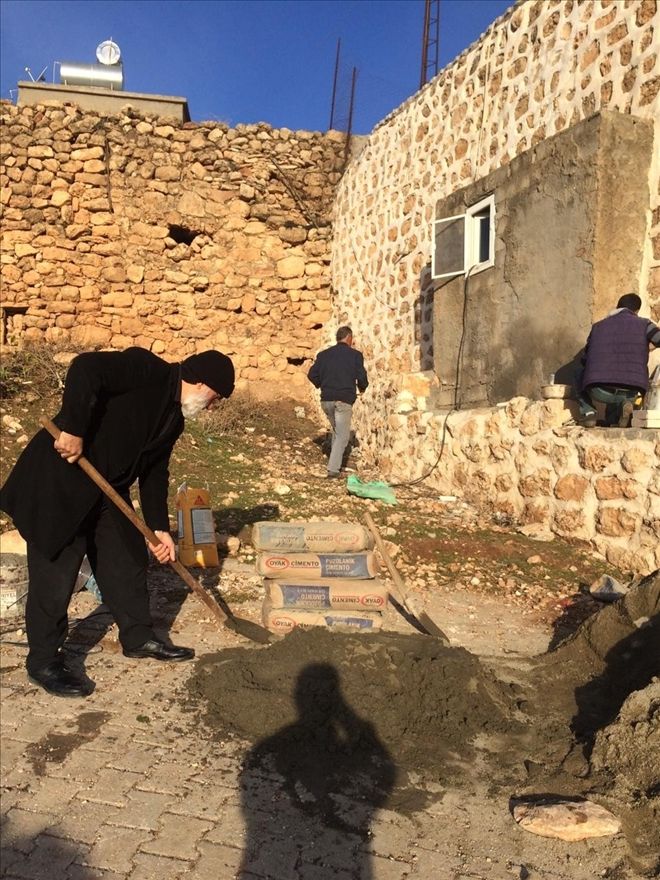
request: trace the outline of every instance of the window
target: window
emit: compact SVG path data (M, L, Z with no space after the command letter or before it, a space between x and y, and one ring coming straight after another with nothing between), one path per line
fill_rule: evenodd
M494 266L495 222L495 213L494 194L490 195L471 206L462 214L436 220L433 225L432 279L439 279L482 270Z

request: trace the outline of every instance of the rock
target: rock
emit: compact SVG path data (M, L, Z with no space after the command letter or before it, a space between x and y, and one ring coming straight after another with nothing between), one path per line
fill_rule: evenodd
M531 538L531 539L543 542L549 542L554 540L554 534L548 530L547 524L541 523L529 523L531 524L524 525L517 529L519 533Z
M241 542L239 538L235 536L227 534L220 534L216 533L216 540L217 546L221 553L234 557L237 556L241 546Z
M14 554L22 556L26 556L27 551L25 541L16 529L2 533L0 536L0 552L2 555L7 554Z
M391 558L395 558L400 552L400 547L396 544L388 540L384 540L383 542L386 549L388 553Z
M594 598L604 602L613 602L625 595L629 590L629 586L622 584L610 575L602 575L599 579L591 584L589 591Z
M288 279L293 278L300 277L304 274L305 264L305 260L299 256L293 255L284 258L277 262L277 271L280 278Z
M6 428L9 433L14 434L19 431L23 430L21 423L15 418L7 414L2 416L2 425Z
M538 555L532 555L526 559L527 564L534 565L536 565L542 563L542 557Z
M77 356L77 352L58 352L53 355L53 360L58 364L64 366L69 366L72 360Z
M517 804L513 810L514 820L526 830L540 836L556 838L566 841L576 841L594 837L608 836L618 833L622 827L619 819L606 809L588 800L554 802L532 801Z
M281 484L274 487L273 491L278 495L282 496L290 494L291 488L285 484Z

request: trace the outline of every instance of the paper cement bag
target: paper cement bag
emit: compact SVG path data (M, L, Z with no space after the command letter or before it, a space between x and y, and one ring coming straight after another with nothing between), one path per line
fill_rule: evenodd
M265 579L264 583L267 600L272 608L326 609L340 609L364 611L383 611L388 606L388 588L380 581L375 579L365 580L324 579L320 578L308 581L277 580Z
M374 553L370 551L357 553L337 554L293 553L277 553L264 551L257 554L256 564L258 573L270 578L302 579L307 580L322 577L345 578L372 578L379 572Z
M359 524L336 522L280 522L267 521L255 523L252 534L253 544L256 550L292 552L343 553L373 549L373 540L367 529Z
M214 567L219 565L219 560L215 534L215 528L208 490L190 487L184 482L177 491L176 502L178 529L178 552L180 562L186 566Z
M382 615L378 612L369 612L365 611L353 612L330 609L324 611L304 610L292 608L283 609L279 608L273 608L266 601L263 606L263 622L265 627L275 633L286 634L297 628L307 629L313 627L323 627L343 632L355 632L366 633L379 631L382 626Z

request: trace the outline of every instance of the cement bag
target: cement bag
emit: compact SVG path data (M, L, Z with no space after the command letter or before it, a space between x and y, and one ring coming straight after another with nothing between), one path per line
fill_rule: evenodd
M208 490L190 487L184 482L177 491L176 502L178 529L178 552L181 563L186 566L219 566L219 560L215 534L215 528Z
M258 522L253 526L252 539L255 549L271 551L296 552L306 551L318 553L345 553L365 550L373 548L373 540L367 529L358 524L335 522Z
M388 602L388 589L380 580L352 580L319 578L312 581L264 580L266 599L272 608L330 609L365 610L385 610Z
M265 627L275 633L286 634L297 628L308 629L312 627L323 627L343 632L358 632L363 633L380 631L382 624L382 615L378 612L352 612L337 610L316 611L295 609L280 609L271 607L267 601L263 606L263 622Z
M257 554L256 566L258 573L270 578L292 578L308 580L321 577L365 579L374 577L379 571L373 551L342 554L282 553L263 551Z

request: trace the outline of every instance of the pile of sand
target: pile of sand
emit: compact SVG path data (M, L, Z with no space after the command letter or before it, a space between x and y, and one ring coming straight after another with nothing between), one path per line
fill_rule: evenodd
M389 633L354 635L317 630L295 631L281 642L262 650L231 649L203 657L189 686L195 701L203 700L206 724L223 737L233 733L254 743L295 723L302 730L318 732L333 726L358 729L355 719L368 722L380 744L392 755L397 766L410 770L431 770L445 778L473 756L475 736L487 733L501 734L513 727L514 703L509 690L481 665L477 658L462 648L447 648L438 640L427 636ZM319 743L305 735L301 747L317 748ZM363 745L357 736L350 747L359 752Z

